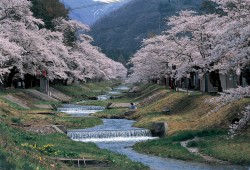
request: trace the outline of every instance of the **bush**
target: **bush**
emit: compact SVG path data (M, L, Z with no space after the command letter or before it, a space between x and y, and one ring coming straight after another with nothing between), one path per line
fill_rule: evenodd
M187 147L197 147L198 146L198 142L196 141L190 141L189 143L188 141Z
M19 118L11 118L11 120L12 122L17 124L21 124L21 119Z
M192 139L195 137L195 133L192 131L181 131L183 132L179 132L170 137L171 140L174 141L183 141L187 140Z

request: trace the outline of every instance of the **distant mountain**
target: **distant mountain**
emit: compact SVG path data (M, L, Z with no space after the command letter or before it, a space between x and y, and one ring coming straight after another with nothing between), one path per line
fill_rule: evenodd
M66 6L64 7L69 8L71 9L69 15L70 18L80 21L83 23L90 25L91 25L97 20L115 10L119 8L131 0L121 0L120 2L110 3L104 3L92 0L59 0Z
M104 53L106 53L109 57L114 59L125 63L132 54L138 50L140 46L143 39L154 35L159 34L167 28L165 22L169 16L176 15L178 11L185 9L199 10L203 1L206 0L133 0L128 3L117 10L110 13L104 17L94 23L91 29L90 35L94 38L94 44L102 48Z

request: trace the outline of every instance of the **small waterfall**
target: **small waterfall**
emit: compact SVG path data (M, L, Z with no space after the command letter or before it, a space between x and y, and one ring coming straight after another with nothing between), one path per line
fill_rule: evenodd
M106 107L96 106L82 106L84 107L70 108L57 108L57 111L62 111L60 112L69 111L76 111L91 110L104 110L105 108Z
M106 108L105 107L97 106L84 106L68 104L69 105L65 105L61 108L57 108L57 111L62 112L69 114L73 116L87 116L92 113L96 113L97 112L102 111Z
M122 86L119 86L115 88L114 89L114 90L118 90L127 91L130 89L129 87L125 85L120 85Z
M108 94L114 95L118 95L122 93L119 91L111 91L107 93L110 93Z
M97 100L101 100L101 101L110 99L112 97L108 95L100 95L96 97L99 99Z
M96 130L90 131L68 131L67 135L73 140L87 142L91 142L110 141L114 141L112 142L119 141L131 141L143 140L147 139L152 138L152 136L150 130L144 129L131 129L129 130L100 130L94 131Z

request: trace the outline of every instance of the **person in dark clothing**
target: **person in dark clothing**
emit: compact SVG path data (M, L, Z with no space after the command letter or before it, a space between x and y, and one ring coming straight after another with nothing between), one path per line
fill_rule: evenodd
M128 108L133 109L137 109L136 105L134 103L130 103L130 107Z

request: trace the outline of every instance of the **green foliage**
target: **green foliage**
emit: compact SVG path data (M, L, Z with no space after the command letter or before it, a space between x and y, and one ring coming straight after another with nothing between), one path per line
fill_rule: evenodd
M250 154L249 156L250 149L250 145L249 140L250 140L249 136L238 136L237 138L229 140L227 135L220 135L222 136L217 136L212 138L210 137L206 137L199 141L198 144L198 148L204 153L218 159L225 160L231 162L235 164L244 165L249 165L250 163Z
M17 124L21 124L21 119L19 118L11 118L11 120L12 122Z
M191 131L181 131L183 132L179 132L170 137L169 136L169 140L176 141L184 141L189 139L193 139L195 136L195 134Z
M167 138L161 138L163 139L159 139L145 142L139 143L138 143L132 147L135 149L135 150L143 153L150 154L166 158L172 158L184 160L197 160L201 161L202 159L198 156L192 154L188 152L185 148L181 147L180 143L178 142L174 142L171 140Z
M45 28L54 30L54 26L52 20L59 17L67 18L68 16L69 11L65 7L59 0L31 0L31 1L33 5L31 9L35 17L38 18L43 19L43 20L45 24Z
M34 170L34 167L33 167L28 163L27 162L23 164L22 169L29 170Z
M197 141L190 141L189 143L188 141L187 147L197 147L199 145Z
M1 98L2 102L3 101L13 108L17 110L29 110L27 109L22 107L15 103L8 100L4 98ZM8 109L2 108L0 109L2 110L6 113L9 113L10 111Z
M198 137L215 137L226 134L225 133L224 131L216 130L212 130L214 129L210 130L192 131L184 131L178 132L173 135L169 136L165 138L158 139L156 140L139 143L137 143L134 147L136 150L141 152L155 155L163 157L175 158L178 159L187 160L191 160L202 161L202 159L200 156L194 155L190 153L184 148L180 145L180 142L192 139L197 136ZM194 141L187 144L190 146L200 146L199 142Z
M214 2L206 0L206 1L203 2L201 6L200 11L202 13L212 14L216 14L225 15L225 12L221 9L217 8L218 6L219 5Z
M140 48L142 40L146 38L150 35L154 35L159 34L168 28L165 22L167 17L172 16L177 14L175 13L183 9L198 10L203 0L182 0L177 2L173 1L170 2L165 0L135 0L137 1L132 1L118 10L111 12L108 16L104 17L93 24L90 34L95 40L93 44L102 48L104 53L108 56L115 60L124 62L124 60L128 61L131 56Z
M64 157L75 158L79 157L79 153L68 151L63 150L59 150L55 149L53 144L46 144L42 146L39 147L37 144L34 144L22 143L21 146L28 149L35 150L36 150L43 154L43 155L54 156Z
M78 128L78 129L91 127L102 124L102 123L101 119L94 117L57 117L54 119L54 123L57 124L64 125L69 129L74 129Z
M7 154L5 154L1 152L1 147L0 149L0 169L2 169L15 170L16 168L16 166L8 161L7 158Z
M75 98L75 100L83 99L85 98L86 100L88 96L96 96L104 93L109 90L107 87L107 86L106 82L97 82L95 83L78 84L68 85L58 85L54 86L55 88L64 93Z
M101 112L98 112L94 114L94 116L102 118L120 118L124 117L124 112L125 112L128 110L124 108L115 108L113 109L108 109Z
M210 129L203 129L205 130L195 131L189 131L191 130L184 131L180 131L169 137L169 140L176 141L183 141L187 140L192 139L195 137L200 137L211 136L209 137L213 136L224 135L226 134L226 131L222 130Z

